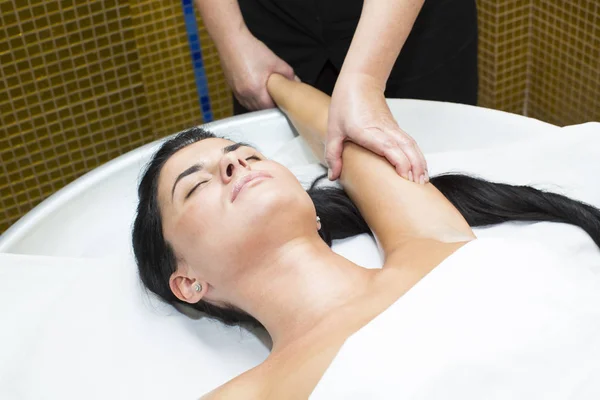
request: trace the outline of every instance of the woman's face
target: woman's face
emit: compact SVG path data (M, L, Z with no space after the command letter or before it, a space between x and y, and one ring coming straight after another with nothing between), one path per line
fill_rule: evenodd
M286 168L276 162L268 160L255 149L220 138L211 138L197 142L178 151L163 165L158 182L158 197L162 220L164 237L172 246L179 266L183 264L192 269L211 285L227 285L244 273L270 249L297 237L315 232L315 211L313 203L294 175Z

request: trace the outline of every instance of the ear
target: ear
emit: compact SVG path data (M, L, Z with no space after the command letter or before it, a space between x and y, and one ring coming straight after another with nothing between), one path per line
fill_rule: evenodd
M179 300L192 304L199 302L205 295L208 287L208 283L189 276L186 272L187 268L180 268L179 265L175 272L171 276L169 280L169 285L172 292ZM197 292L196 287L198 283L201 287L201 290Z

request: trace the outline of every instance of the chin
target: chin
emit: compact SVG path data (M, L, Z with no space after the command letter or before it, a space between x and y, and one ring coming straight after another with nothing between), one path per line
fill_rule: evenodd
M255 190L251 193L244 193L247 195L239 205L232 224L240 228L237 232L243 232L241 236L247 240L251 238L255 242L262 242L261 238L265 238L270 242L279 242L290 237L296 237L299 231L307 221L312 221L315 215L314 206L308 195L303 189L299 192L288 191L283 189L279 190Z

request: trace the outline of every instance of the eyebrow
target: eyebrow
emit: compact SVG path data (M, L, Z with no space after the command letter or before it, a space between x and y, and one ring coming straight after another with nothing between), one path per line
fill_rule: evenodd
M179 181L188 176L194 173L201 171L204 167L204 163L196 163L179 174L174 183L172 189L172 199L173 199L175 188ZM241 147L249 147L255 150L255 147L249 144L243 142L239 142L222 148L222 153L226 154L236 150Z

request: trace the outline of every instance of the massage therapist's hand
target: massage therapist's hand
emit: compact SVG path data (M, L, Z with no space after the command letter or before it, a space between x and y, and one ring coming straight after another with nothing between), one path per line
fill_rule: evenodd
M276 107L267 91L266 84L268 77L275 72L291 79L296 79L292 67L272 52L267 46L249 33L239 34L232 40L220 48L220 57L225 76L237 99L244 107L250 110L258 110Z
M414 139L400 128L391 113L384 96L384 87L367 75L357 74L342 76L341 73L333 93L329 112L327 140L325 158L330 170L330 180L338 179L342 169L342 158L343 142L349 140L387 159L395 168L398 174L406 179L419 183L428 182L429 178L425 159Z

